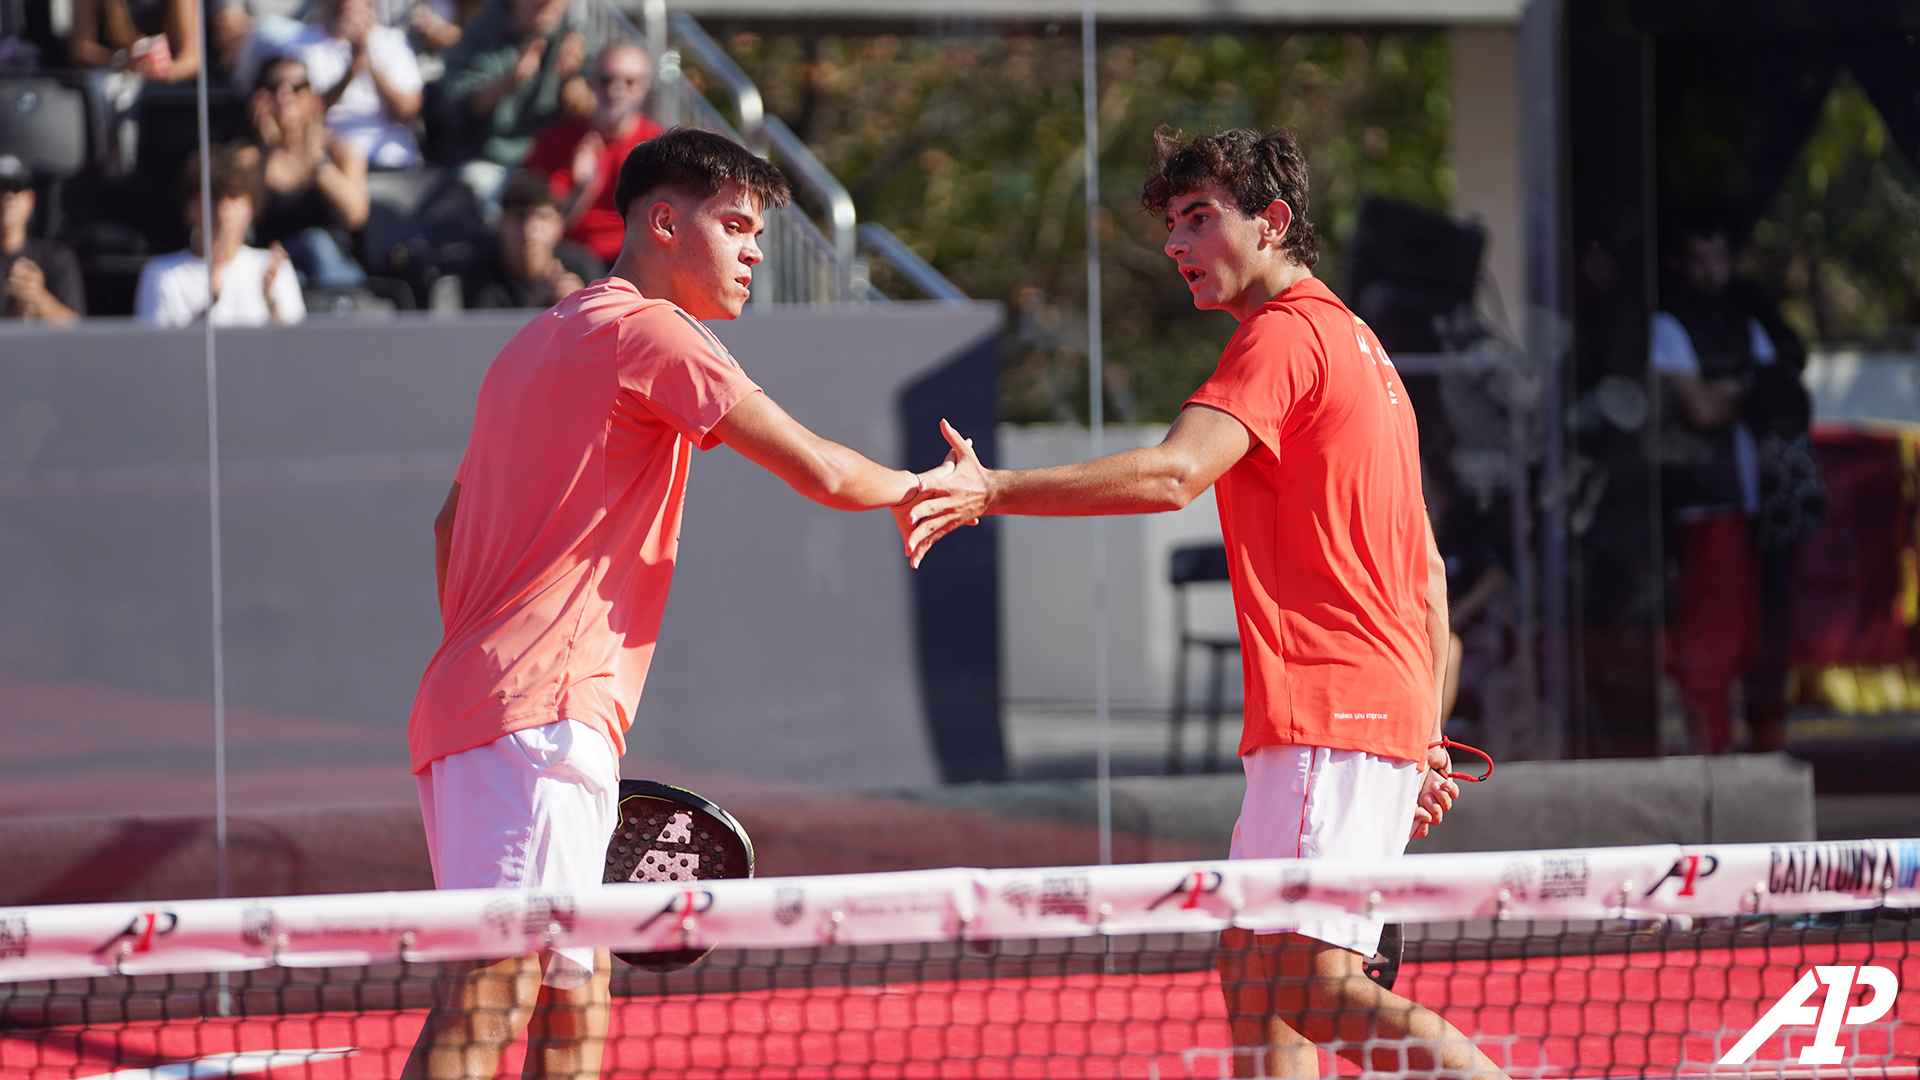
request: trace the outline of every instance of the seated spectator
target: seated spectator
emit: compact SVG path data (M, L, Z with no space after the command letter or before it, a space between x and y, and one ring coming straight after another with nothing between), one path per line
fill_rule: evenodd
M567 236L587 247L597 258L610 265L618 256L625 234L624 220L613 205L618 173L631 149L661 132L661 127L641 111L650 87L650 63L644 50L628 40L609 42L591 66L591 80L597 106L588 118L563 120L544 129L537 137L525 168L548 177L565 215Z
M229 147L213 148L210 170L215 222L210 245L202 226L199 153L191 154L181 175L178 192L190 232L189 249L151 259L142 270L136 290L135 313L138 320L165 326L185 326L210 318L217 326L253 326L296 323L305 319L304 299L295 275L287 266L287 252L277 244L267 251L244 244L254 216L254 173L245 167ZM211 295L205 251L211 248L213 264Z
M264 192L253 223L256 243L283 245L303 286L349 288L364 283L365 275L351 257L351 233L365 225L370 206L366 161L348 141L331 132L321 116L321 103L300 60L288 56L270 60L261 73L250 104L255 143L237 156L239 166L259 171Z
M37 203L31 170L14 154L0 154L0 317L37 320L64 325L75 323L85 312L80 266L73 252L63 244L29 235L28 228Z
M196 76L201 58L200 0L72 0L67 44L70 63L79 68L125 71L161 82L191 81Z
M537 131L567 116L583 116L592 111L594 96L581 74L602 40L585 0L494 0L448 54L447 99L458 115L471 157L460 174L484 206L497 206L500 190L508 175L526 160Z
M372 0L317 0L318 21L308 25L278 52L301 60L323 105L326 125L351 144L373 169L403 169L417 167L422 160L409 126L421 109L423 84L419 67L405 32L376 22Z
M463 276L464 303L466 308L546 308L604 274L604 267L584 247L562 238L563 220L546 179L533 173L516 173L502 191L498 241Z

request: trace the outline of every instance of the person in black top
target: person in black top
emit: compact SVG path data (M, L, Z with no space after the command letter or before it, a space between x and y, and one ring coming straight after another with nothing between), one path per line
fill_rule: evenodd
M18 156L0 153L0 317L42 320L61 325L72 324L86 314L79 263L71 249L54 241L28 235L28 227L37 203L30 169Z
M347 142L328 129L324 119L324 107L301 60L281 56L262 66L250 104L255 143L244 155L243 164L260 172L263 190L253 226L257 245L282 244L304 286L350 288L364 282L365 274L351 256L351 233L365 224L370 206L366 159Z
M462 278L466 308L547 308L605 273L604 267L585 247L563 238L565 222L545 177L523 171L514 175L503 189L497 243L482 255Z
M1662 491L1678 593L1670 607L1668 665L1676 680L1698 751L1715 754L1733 748L1731 683L1742 680L1753 749L1778 749L1785 741L1785 677L1791 634L1789 599L1793 550L1824 514L1825 496L1808 440L1811 404L1801 380L1806 348L1779 316L1777 306L1755 286L1734 278L1727 230L1713 217L1698 216L1668 233L1661 303L1650 328L1650 364L1662 377Z

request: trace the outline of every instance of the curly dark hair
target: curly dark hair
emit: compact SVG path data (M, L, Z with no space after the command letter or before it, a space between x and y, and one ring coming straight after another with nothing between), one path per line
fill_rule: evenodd
M1250 216L1260 214L1276 199L1286 202L1293 214L1283 247L1291 260L1310 269L1317 264L1321 244L1308 217L1309 181L1307 165L1297 137L1290 131L1279 128L1263 136L1251 130L1233 129L1188 140L1183 132L1163 124L1154 131L1157 162L1143 185L1141 200L1144 210L1161 214L1176 197L1216 182L1232 193L1239 210Z
M631 200L663 186L705 198L718 194L729 182L737 182L757 197L766 210L786 206L791 198L791 187L785 176L774 166L726 137L698 128L681 125L636 146L621 165L615 195L615 207L624 219Z

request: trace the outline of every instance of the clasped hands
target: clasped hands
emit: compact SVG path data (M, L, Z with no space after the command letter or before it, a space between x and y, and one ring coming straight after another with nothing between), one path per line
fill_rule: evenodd
M892 509L902 538L905 554L912 566L917 569L928 550L939 539L962 525L976 524L990 506L990 476L974 452L971 440L965 438L946 421L941 420L941 432L952 447L945 460L934 469L918 474L920 489L914 497Z

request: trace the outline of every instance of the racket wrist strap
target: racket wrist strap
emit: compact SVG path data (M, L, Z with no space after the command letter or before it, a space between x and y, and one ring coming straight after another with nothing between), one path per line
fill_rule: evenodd
M1456 748L1465 751L1482 759L1487 767L1486 772L1479 777L1449 772L1449 777L1453 779L1463 779L1472 782L1480 782L1490 778L1494 770L1494 763L1490 755L1484 751L1443 735L1440 739L1428 744L1427 749L1443 748L1449 752L1449 768L1451 764L1451 751Z

